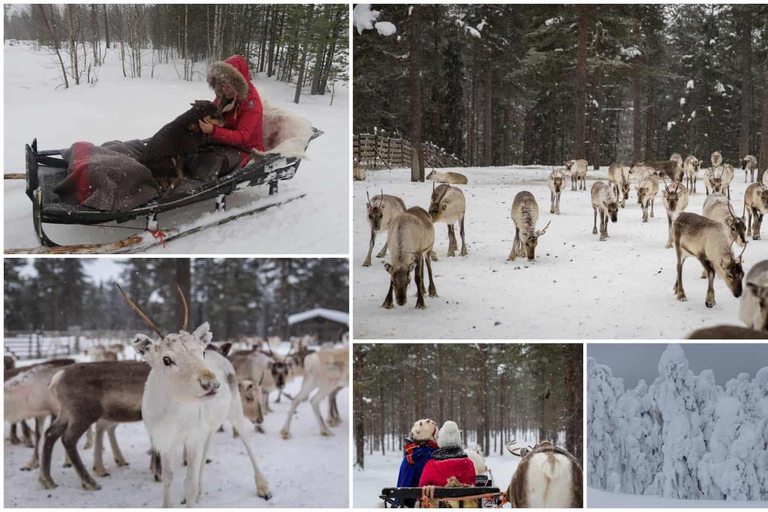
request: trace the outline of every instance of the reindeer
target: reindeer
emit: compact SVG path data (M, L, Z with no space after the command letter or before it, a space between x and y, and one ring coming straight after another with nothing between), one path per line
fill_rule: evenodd
M689 193L696 193L696 186L697 176L701 163L695 156L689 155L684 162L684 171L686 179L686 183L688 188Z
M722 166L722 188L726 190L726 195L730 201L730 185L735 176L735 172L733 166L727 163Z
M507 442L507 449L514 455L522 457L522 461L518 465L507 491L507 499L514 508L583 508L582 469L576 458L564 449L557 447L549 441L542 441L532 450L511 448L515 441Z
M683 167L684 163L684 162L680 153L673 153L670 157L670 161L676 162L677 163L679 167Z
M735 241L739 246L743 246L747 243L746 238L746 226L742 218L736 216L731 205L726 196L720 193L708 196L703 206L703 216L720 223L731 241Z
M414 271L414 277L417 290L417 298L416 309L427 309L424 300L424 263L426 263L429 275L429 297L436 297L437 293L433 279L430 255L434 242L434 229L431 216L426 211L419 207L412 207L396 219L395 223L388 233L388 240L391 246L390 263L385 263L385 269L390 275L390 284L388 293L382 306L386 309L393 309L393 291L399 306L407 304L407 288L410 283L410 273Z
M534 197L530 192L522 191L515 196L511 210L511 215L515 228L515 238L513 243L513 247L508 257L508 261L514 261L517 256L527 257L529 261L534 261L535 257L535 250L537 246L539 238L545 234L551 222L547 224L543 230L536 230L536 225L538 218L538 206Z
M229 359L235 369L236 374L239 380L262 381L263 397L262 407L265 414L273 411L269 408L269 395L272 391L277 389L279 394L291 377L288 365L282 360L278 360L276 356L259 351L251 351L243 352L239 351L229 355Z
M454 172L438 172L433 169L430 173L426 178L435 182L458 185L456 184L465 185L468 183L467 177L462 174Z
M550 213L560 215L560 201L561 193L565 185L566 171L561 169L553 169L548 178L548 185L551 192L551 204Z
M598 234L597 223L598 210L600 214L600 241L604 241L609 237L607 229L609 217L612 222L617 222L618 208L618 203L613 191L609 185L601 181L597 181L593 186L591 190L591 199L594 215L593 234Z
M388 231L394 219L406 210L405 203L399 197L388 195L384 195L383 190L381 195L374 196L372 200L368 195L367 212L368 222L370 226L371 230L369 245L369 249L365 260L363 266L371 266L371 256L375 243L376 233L380 231ZM387 241L376 257L381 259L386 255L388 247Z
M746 236L752 236L753 240L759 240L760 236L762 221L765 213L768 213L768 185L762 185L757 183L753 183L747 187L745 192L743 213L742 218L747 218L746 226L747 228ZM765 182L765 176L768 176L768 170L763 177Z
M60 407L59 416L46 431L41 460L39 482L46 490L57 487L50 474L51 456L55 441L60 437L70 460L82 483L84 489L92 491L101 489L84 466L77 449L78 440L92 424L96 423L96 440L94 444L94 469L100 477L108 474L101 461L102 441L104 429L108 432L116 463L120 466L127 465L114 437L114 429L118 423L141 421L141 396L144 391L144 385L150 369L144 362L124 361L105 361L70 365L58 372L51 381L51 390Z
M186 505L192 508L201 494L202 471L213 432L227 419L238 432L250 459L254 472L258 495L268 501L271 495L267 481L259 469L251 446L252 432L246 428L235 371L231 363L217 351L204 349L212 339L209 324L205 323L191 333L187 332L188 318L187 303L180 287L177 287L183 303L185 314L182 329L176 334L164 335L146 315L132 302L120 287L123 297L160 338L155 340L139 333L133 341L134 348L151 367L144 389L141 405L141 413L151 439L153 467L156 479L162 473L164 507L172 506L170 493L173 477L173 452L178 445L183 444L189 460L184 484Z
M746 326L752 329L759 330L768 331L768 260L763 260L754 265L746 276L745 280L747 291L741 298L739 316Z
M319 404L328 395L331 414L327 425L335 426L339 424L341 420L335 405L335 397L338 391L349 385L349 347L338 348L324 349L306 356L304 363L306 373L302 382L301 389L292 401L281 435L285 439L291 439L290 426L294 413L299 404L308 399L310 394L316 389L318 390L310 401L311 405L320 428L320 436L331 436L332 433L324 421L320 412Z
M663 202L666 210L668 221L668 239L665 248L671 248L673 244L671 228L673 215L677 212L683 212L687 207L689 198L688 189L679 182L674 182L671 187L667 186L666 180L664 180Z
M659 181L657 177L653 175L648 175L637 184L636 187L638 198L638 204L641 204L643 222L648 222L649 214L648 209L650 204L650 217L654 217L654 206L655 198L659 190Z
M738 326L726 325L719 325L713 327L698 329L687 336L687 339L715 339L719 340L726 339L757 339L764 340L768 338L768 330L757 330Z
M432 218L432 223L445 222L448 226L448 230L449 246L447 256L451 257L455 256L455 251L458 247L454 227L454 222L459 222L462 241L461 256L467 256L467 251L465 240L465 231L464 224L466 204L463 192L458 188L444 184L436 187L436 189L433 181L433 190L428 211Z
M716 151L711 154L711 162L713 167L717 167L721 165L723 160L723 158L720 152Z
M608 171L609 177L609 182L613 185L616 198L622 197L621 204L621 208L625 207L626 202L629 198L630 186L630 169L619 163L612 163Z
M353 162L353 181L364 181L366 178L366 173L364 167L357 162Z
M639 183L646 179L649 176L656 176L654 169L648 166L643 163L636 163L632 162L630 166L629 173L631 175L635 175L637 178L637 182Z
M651 161L638 164L638 165L651 168L656 176L663 179L665 177L675 182L683 182L683 171L682 162L673 161L672 159L667 161Z
M565 167L570 173L572 184L572 191L579 190L586 190L586 185L585 185L588 168L588 164L587 160L581 159L576 160L569 160L564 162Z
M744 274L742 267L742 257L746 245L737 259L730 250L733 242L723 229L720 223L694 213L682 212L674 215L672 227L672 232L677 260L677 278L673 289L679 301L687 301L682 281L682 270L685 259L689 256L693 256L699 260L707 273L708 281L708 288L705 305L711 308L716 304L713 284L716 273L726 282L735 298L741 297L742 291L742 281Z
M712 189L712 193L721 192L723 188L723 177L724 169L717 167L708 167L704 173L704 177L703 179L707 197Z
M757 174L758 174L757 159L752 155L747 155L741 160L742 168L745 172L745 183L752 182L756 182Z

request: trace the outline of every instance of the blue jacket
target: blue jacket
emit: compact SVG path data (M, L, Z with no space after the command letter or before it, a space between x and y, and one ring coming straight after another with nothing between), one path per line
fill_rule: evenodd
M439 448L436 443L430 441L425 445L421 445L416 443L412 443L405 446L405 456L402 461L398 477L397 487L418 487L420 477L427 462L431 459L432 453Z

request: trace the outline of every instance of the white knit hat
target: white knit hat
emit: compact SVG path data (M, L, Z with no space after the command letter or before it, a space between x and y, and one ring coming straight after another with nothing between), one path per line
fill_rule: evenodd
M410 434L413 441L435 441L435 436L437 432L437 427L435 421L428 419L424 419L417 421L413 424Z
M446 421L440 430L437 436L437 443L440 448L451 447L461 447L461 435L458 427L456 423L452 421Z

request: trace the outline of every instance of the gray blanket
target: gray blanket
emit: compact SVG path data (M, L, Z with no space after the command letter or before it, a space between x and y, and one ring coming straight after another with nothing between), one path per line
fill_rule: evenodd
M159 196L159 187L148 168L139 163L142 149L140 140L122 141L112 141L96 146L88 142L76 142L67 150L62 151L62 156L68 163L68 176L53 189L60 196L64 202L75 201L79 204L109 212L128 211Z

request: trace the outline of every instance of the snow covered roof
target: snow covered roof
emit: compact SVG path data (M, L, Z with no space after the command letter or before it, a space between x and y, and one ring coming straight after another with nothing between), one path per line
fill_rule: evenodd
M317 308L303 312L291 315L288 318L288 324L292 325L312 318L321 317L332 321L349 325L349 314L343 312L321 308Z

